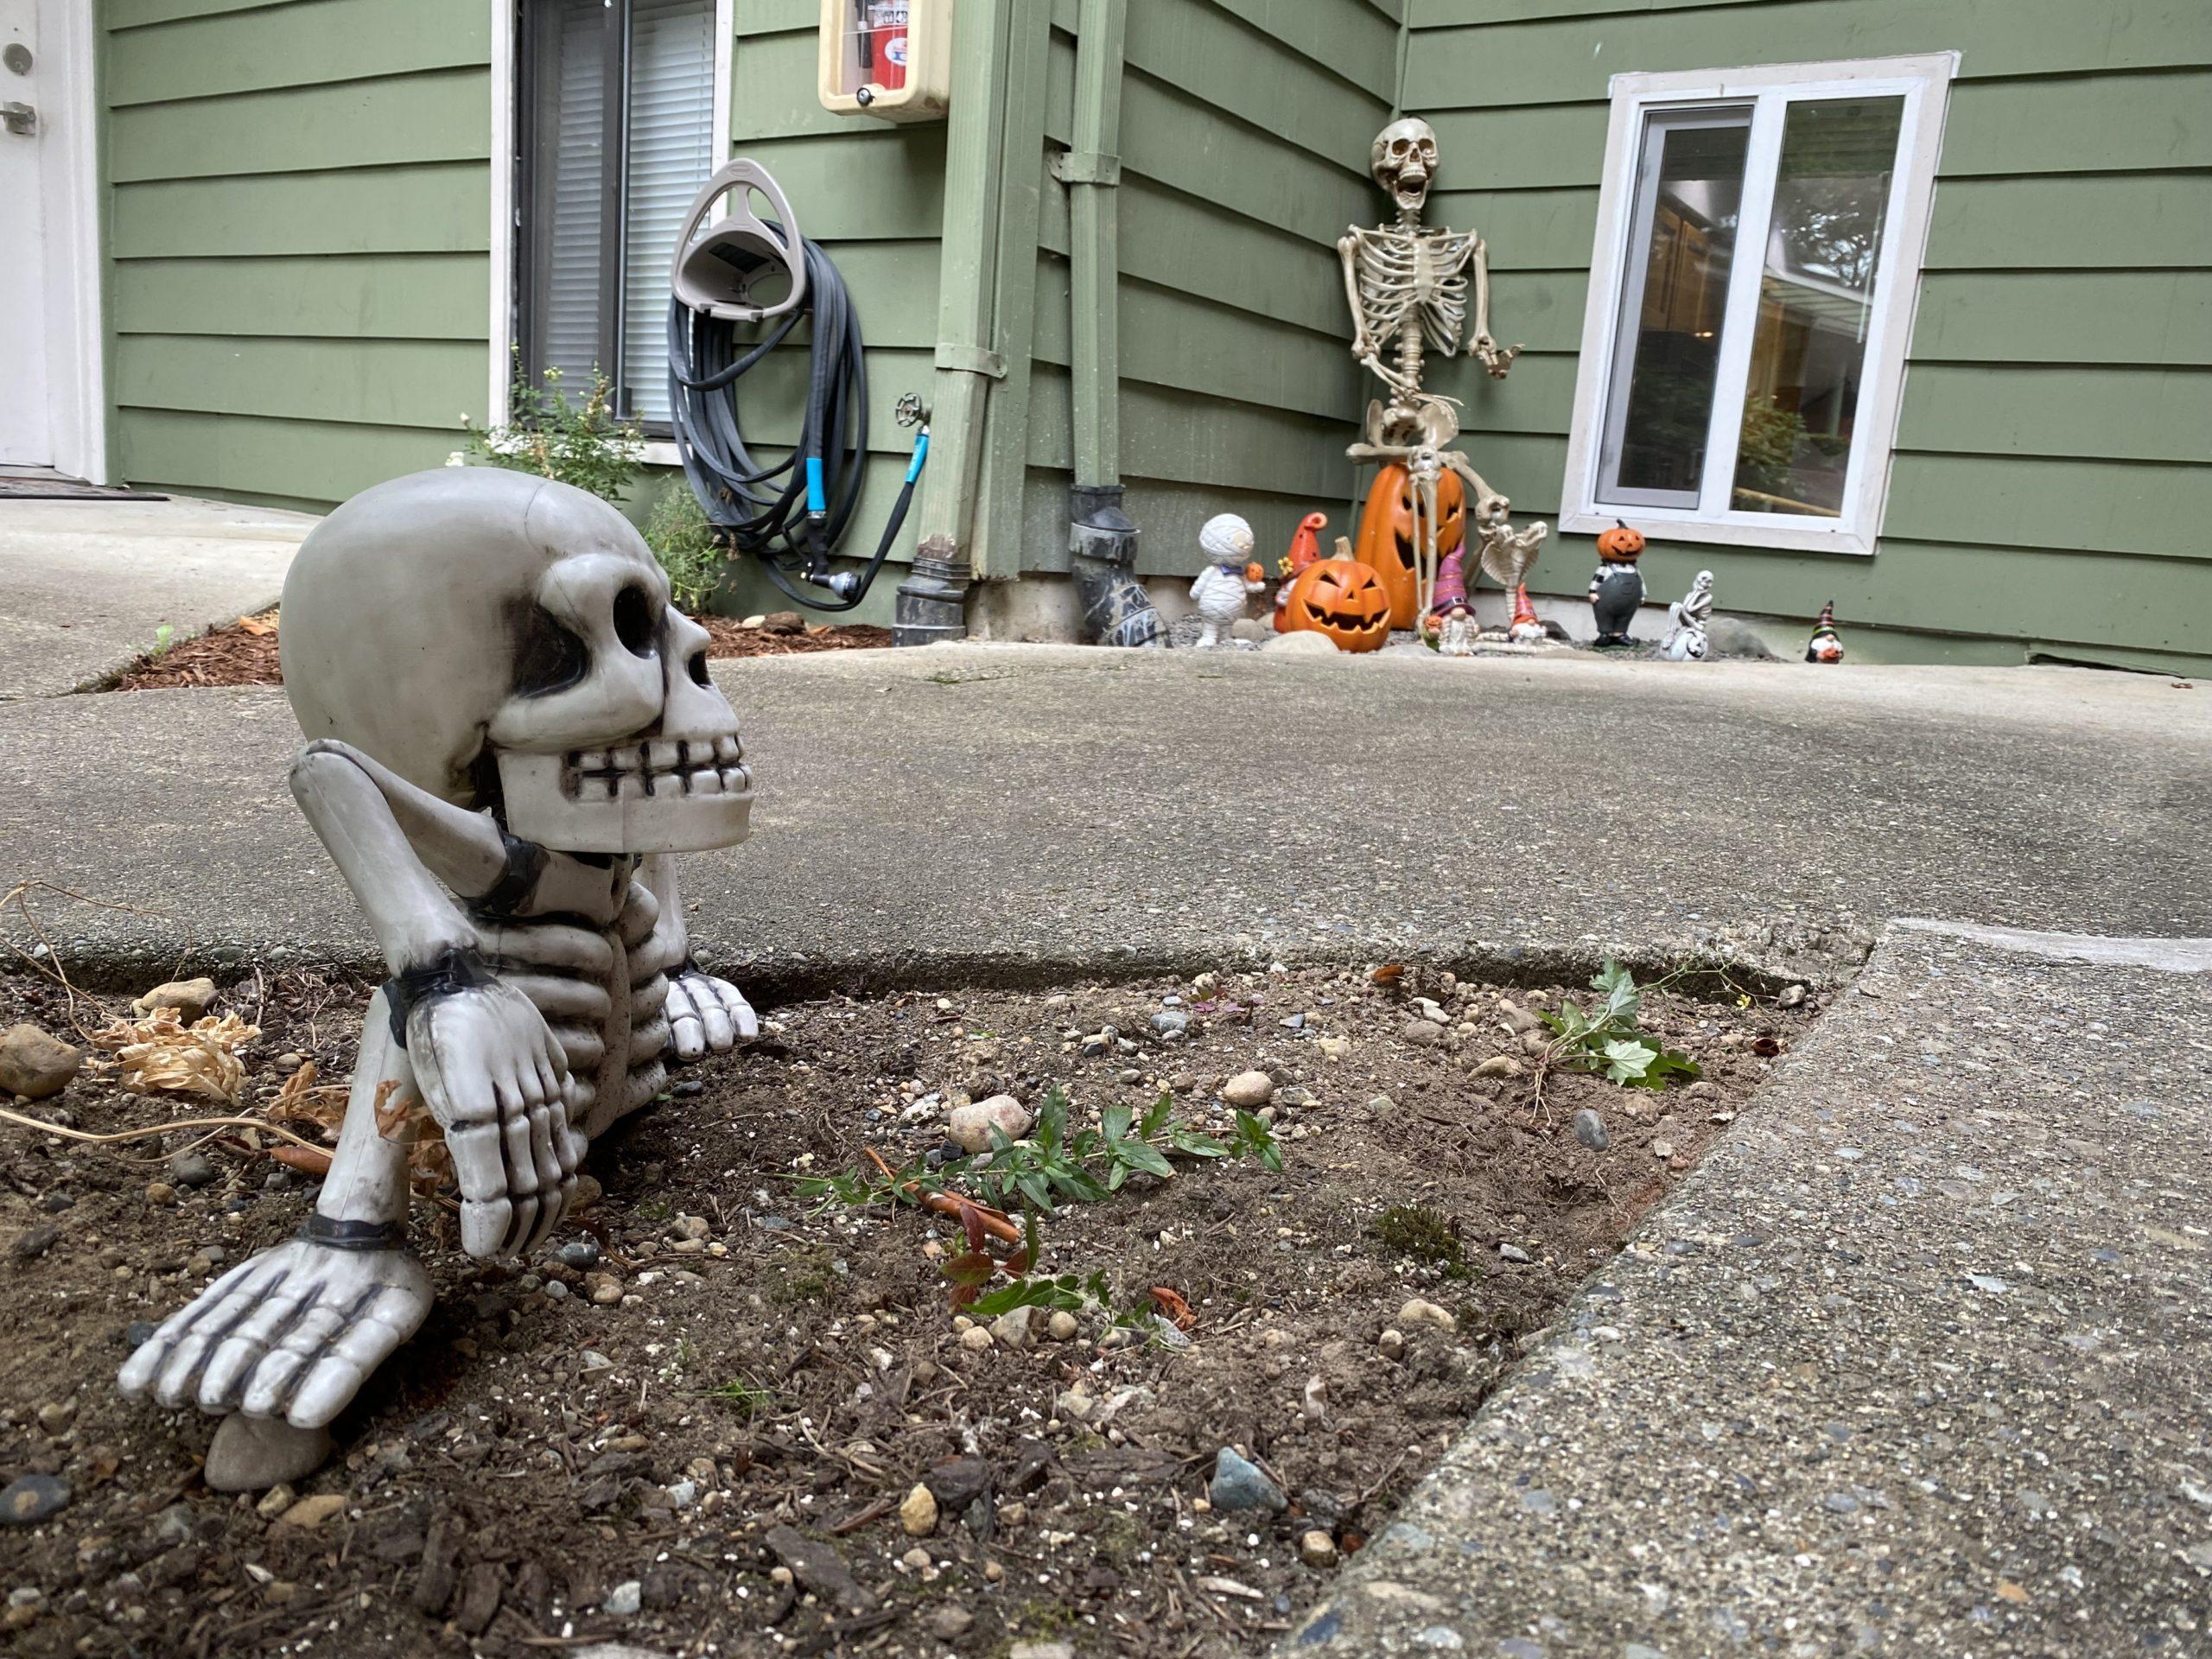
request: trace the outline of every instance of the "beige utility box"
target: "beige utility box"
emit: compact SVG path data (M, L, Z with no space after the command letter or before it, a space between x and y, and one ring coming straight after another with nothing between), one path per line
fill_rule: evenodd
M942 119L948 107L951 63L952 0L820 0L819 98L824 108L840 114L865 114L895 122Z

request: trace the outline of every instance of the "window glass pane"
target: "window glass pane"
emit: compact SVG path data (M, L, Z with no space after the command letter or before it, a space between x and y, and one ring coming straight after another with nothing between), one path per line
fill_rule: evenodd
M714 92L714 0L633 0L631 22L628 137L626 180L625 289L621 321L623 402L617 405L633 416L655 424L669 420L666 336L670 265L676 236L694 194L712 172L716 152L712 129Z
M1831 518L1840 514L1904 100L1894 98L1791 103L1783 130L1731 504L1737 509Z
M537 257L534 259L536 367L559 369L563 393L580 402L588 393L595 368L601 366L601 334L605 196L602 170L606 106L606 36L601 0L548 0L533 20L537 25L531 130L536 137L532 208Z
M1617 500L1694 505L1702 475L1750 131L1750 111L1655 115L1647 124L1630 243L1630 288L1624 297L1621 350L1615 366L1602 496Z

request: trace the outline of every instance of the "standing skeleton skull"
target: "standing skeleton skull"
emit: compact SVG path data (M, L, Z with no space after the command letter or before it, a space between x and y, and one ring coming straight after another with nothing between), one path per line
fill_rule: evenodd
M1457 474L1470 491L1481 564L1510 592L1525 575L1549 526L1540 523L1516 535L1508 523L1509 499L1492 489L1451 444L1460 429L1452 400L1423 390L1424 356L1431 350L1455 358L1464 348L1493 378L1504 378L1521 346L1501 347L1490 332L1487 246L1478 235L1424 226L1421 218L1440 165L1436 136L1427 123L1409 116L1383 127L1370 149L1370 174L1396 207L1395 223L1350 229L1338 243L1345 290L1354 321L1352 354L1382 381L1389 397L1369 405L1363 439L1346 452L1356 461L1378 461L1407 467L1414 495L1421 608L1425 617L1433 602L1437 566L1438 486L1446 471ZM1469 331L1469 285L1472 287L1472 330Z
M588 1141L662 1090L667 1054L690 1058L755 1033L753 1012L734 988L692 968L671 854L731 845L745 837L753 792L732 709L705 675L706 632L671 607L667 581L632 525L610 505L563 484L496 469L439 469L376 486L335 510L303 543L285 582L282 635L286 688L308 741L291 768L293 792L365 913L391 976L372 1000L337 1148L313 1212L298 1236L226 1273L136 1350L120 1374L124 1392L224 1416L207 1463L209 1483L242 1490L297 1477L327 1454L327 1424L429 1313L429 1275L405 1249L410 1149L424 1112L442 1129L460 1192L461 1243L472 1256L505 1256L537 1248L563 1216Z

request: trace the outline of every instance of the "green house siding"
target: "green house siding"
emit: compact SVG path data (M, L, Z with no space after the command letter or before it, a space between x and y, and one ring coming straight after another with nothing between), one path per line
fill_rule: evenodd
M2023 656L2171 667L2212 658L2212 548L2201 530L2212 494L2212 11L2196 0L2108 10L2059 0L1743 0L1719 5L1589 3L1576 0L1410 0L1402 104L1436 124L1443 150L1442 219L1480 229L1491 248L1497 334L1529 348L1503 385L1458 365L1437 386L1466 401L1467 443L1478 467L1529 516L1559 510L1612 74L1959 50L1882 537L1872 558L1702 546L1661 537L1643 562L1656 595L1673 598L1700 567L1713 569L1723 609L1807 620L1829 597L1864 657ZM1594 557L1586 537L1558 537L1545 551L1531 586L1557 594L1577 593Z
M1253 524L1262 558L1279 555L1300 515L1322 505L1345 531L1342 507L1353 480L1344 453L1365 397L1351 358L1334 241L1367 207L1366 148L1389 113L1400 32L1395 10L1365 0L1131 0L1125 39L1116 211L1119 255L1121 470L1129 512L1140 527L1139 570L1188 576L1201 566L1196 532L1213 512L1238 511ZM994 553L991 569L1065 569L1068 488L1072 478L1068 193L1048 175L1042 194L1017 565ZM1047 155L1070 147L1077 7L1063 0L1054 9L1045 140Z
M115 454L120 475L137 485L319 509L394 474L436 464L461 442L464 418L484 418L488 385L490 8L442 0L298 0L281 5L219 0L102 0L109 273L107 302Z

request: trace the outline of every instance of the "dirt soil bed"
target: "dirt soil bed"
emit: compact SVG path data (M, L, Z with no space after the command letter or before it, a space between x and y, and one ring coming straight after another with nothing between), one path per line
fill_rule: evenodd
M73 1496L49 1520L0 1532L1 1647L28 1656L556 1652L607 1638L658 1654L1006 1656L1021 1649L1187 1659L1257 1652L1317 1597L1468 1420L1503 1371L1734 1115L1811 1010L1652 993L1643 1024L1704 1064L1704 1080L1655 1095L1580 1074L1498 1076L1529 1057L1519 1024L1560 994L1319 970L1025 993L957 991L774 1008L759 1045L680 1074L671 1096L594 1147L588 1168L604 1191L546 1256L501 1266L460 1255L450 1213L418 1205L413 1231L441 1293L430 1320L341 1420L332 1463L270 1501L211 1493L196 1474L213 1424L118 1399L111 1385L135 1324L167 1316L213 1274L291 1234L310 1204L309 1183L242 1145L169 1137L94 1147L6 1128L0 1230L15 1287L0 1306L0 1479L58 1475ZM966 1248L957 1224L906 1205L812 1205L787 1177L858 1171L867 1146L907 1166L944 1142L949 1104L1009 1090L1034 1106L1059 1082L1080 1124L1172 1092L1178 1118L1227 1138L1224 1079L1255 1067L1270 1073L1280 1174L1254 1159L1188 1160L1043 1221L1040 1274L1103 1272L1124 1310L1188 1302L1189 1333L1132 1339L1093 1308L1057 1338L1040 1309L1025 1341L954 1313L938 1263ZM305 1057L344 1077L369 986L296 973L231 987L215 1006L257 1022L245 1109L257 1110ZM126 1094L90 1068L37 1114L101 1132L197 1115L193 1104ZM1222 1510L1208 1496L1222 1448L1236 1447L1287 1497L1287 1509ZM67 1034L60 994L36 979L0 976L0 1027L27 1018ZM1160 1014L1188 1019L1177 1039L1153 1028Z
M282 683L276 608L177 643L162 653L143 655L99 690L130 690L193 686L274 685ZM813 653L827 651L887 647L893 642L891 629L868 625L800 624L794 632L744 626L732 618L711 616L697 619L711 635L709 656L717 658Z

